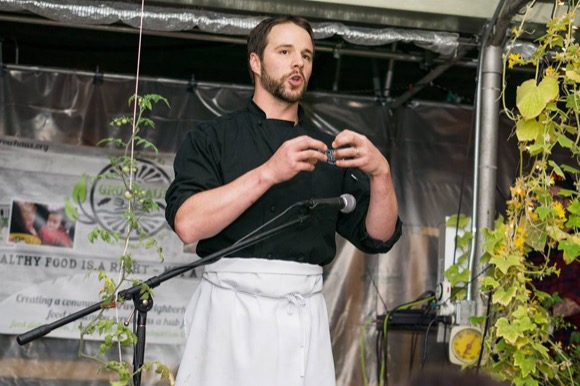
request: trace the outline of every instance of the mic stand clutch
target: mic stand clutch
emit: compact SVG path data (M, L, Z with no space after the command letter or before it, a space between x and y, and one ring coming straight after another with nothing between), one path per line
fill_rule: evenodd
M153 308L153 299L141 299L140 292L143 284L152 289L158 286L165 281L203 265L213 263L230 253L236 252L248 246L258 243L279 233L283 230L292 226L303 222L311 217L311 213L301 213L297 218L279 226L239 242L191 263L173 268L157 276L151 277L142 283L118 292L118 299L133 300L137 314L137 319L134 325L134 331L138 339L133 356L133 380L134 386L140 386L141 380L141 373L140 369L144 362L144 353L146 333L147 312ZM46 335L55 329L67 324L106 307L105 301L101 301L49 324L42 325L17 336L17 342L22 345Z

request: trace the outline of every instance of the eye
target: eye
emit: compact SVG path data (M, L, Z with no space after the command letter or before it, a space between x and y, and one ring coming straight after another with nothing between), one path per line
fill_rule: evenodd
M280 50L280 53L283 55L287 55L288 54L288 50L287 50L283 49L285 50Z
M303 54L302 56L304 60L306 60L310 61L311 59L311 55L307 54Z

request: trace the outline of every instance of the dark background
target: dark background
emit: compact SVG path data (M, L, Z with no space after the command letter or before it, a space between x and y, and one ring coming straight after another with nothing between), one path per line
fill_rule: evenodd
M309 86L309 91L336 92L355 95L376 96L378 101L383 102L396 98L419 84L421 89L412 99L467 105L473 104L476 82L476 63L480 48L474 44L462 60L427 85L421 84L421 79L438 65L448 60L431 51L421 49L413 44L397 43L396 53L409 57L413 61L395 60L393 64L393 80L388 96L385 91L385 80L390 59L381 57L366 57L377 53L392 52L392 46L364 47L363 55L342 55L339 60L328 50L318 50L315 57L314 71ZM4 65L16 64L26 66L50 67L93 72L103 74L119 74L132 75L136 73L139 38L136 29L129 32L119 32L112 30L94 30L84 27L45 25L6 21L0 21L1 61ZM144 34L141 49L140 76L160 77L180 80L250 85L246 59L245 37L236 37L241 43L210 41ZM317 41L317 48L341 45L346 48L361 48L342 42L339 37L323 41ZM508 75L508 84L527 79L532 76L524 72L511 71ZM130 31L130 27L120 26L119 30ZM513 99L512 87L508 98Z

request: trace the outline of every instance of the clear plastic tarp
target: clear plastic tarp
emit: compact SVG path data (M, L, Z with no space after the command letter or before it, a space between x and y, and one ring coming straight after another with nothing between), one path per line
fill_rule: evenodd
M365 376L370 385L378 385L377 334L379 316L401 304L414 300L426 291L435 290L437 283L439 236L445 217L458 213L471 214L472 149L470 139L472 109L466 106L414 103L393 112L373 98L330 94L307 93L303 104L309 120L322 131L334 134L347 127L365 134L384 152L390 162L403 223L403 236L392 251L384 255L365 255L340 238L337 258L325 270L325 294L329 308L338 386L363 385ZM41 178L28 185L23 182L24 175L12 169L26 166L35 154L29 146L49 146L55 157L77 157L67 167L83 172L84 159L99 152L97 144L101 139L122 134L109 124L113 117L130 113L126 100L135 90L134 80L104 76L97 81L89 74L22 69L8 69L0 79L0 155L4 157L0 163L0 203L8 202L28 189L51 191L55 182ZM15 335L0 334L0 385L54 385L67 386L108 384L106 376L96 371L96 364L77 357L78 340L45 337L22 346L16 344ZM142 80L139 85L139 94L160 94L169 100L171 108L156 109L151 117L158 127L148 135L169 162L190 127L195 123L238 109L246 104L252 89L229 85L200 83L192 89L186 82L165 82ZM425 338L425 331L390 331L384 352L387 356L386 368L390 385L396 385L424 360L426 364L446 364L445 344L436 342L435 326ZM516 171L517 149L509 138L511 123L501 120L499 129L498 209ZM179 344L166 345L153 342L146 345L146 360L160 360L176 370L183 346ZM11 269L8 250L4 249L0 259L0 270L8 275ZM0 304L10 295L6 283L0 282ZM361 364L361 340L364 344L365 365ZM423 359L423 341L427 342L426 355ZM0 318L11 318L10 313L4 313ZM157 383L149 377L146 384ZM42 159L51 160L51 153Z
M238 35L246 35L264 17L210 11L194 8L177 8L146 5L142 14L141 5L133 2L74 0L21 0L16 2L12 0L0 0L0 11L14 12L19 11L27 11L39 16L64 23L94 25L108 25L120 22L139 29L141 23L141 16L143 16L143 29L155 31L185 31L196 30L213 34ZM337 35L349 43L365 46L378 46L398 42L413 43L420 47L444 55L452 55L459 45L459 34L447 32L420 30L416 29L371 28L348 25L338 22L312 22L315 39L324 39Z

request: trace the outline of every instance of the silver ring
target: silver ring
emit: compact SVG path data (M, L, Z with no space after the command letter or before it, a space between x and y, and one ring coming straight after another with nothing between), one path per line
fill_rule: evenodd
M360 149L358 148L356 148L356 157L358 158L360 155Z

